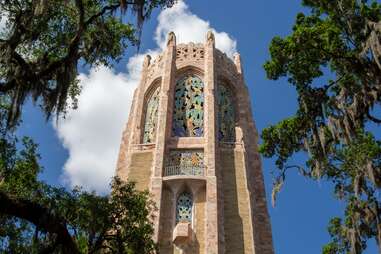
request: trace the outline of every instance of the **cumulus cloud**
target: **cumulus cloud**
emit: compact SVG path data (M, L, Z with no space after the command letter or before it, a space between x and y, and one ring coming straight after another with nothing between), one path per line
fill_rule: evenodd
M236 49L236 41L224 32L218 32L210 26L209 22L202 19L190 12L187 5L180 0L176 5L161 12L158 17L158 25L156 29L154 38L158 48L131 57L128 62L126 73L115 73L110 69L103 67L92 69L88 75L81 73L79 77L82 91L79 97L78 109L67 113L66 119L61 119L55 128L63 144L69 150L69 156L64 166L62 177L65 184L69 186L82 186L88 190L94 190L101 194L109 191L109 182L114 174L122 132L128 117L133 93L139 82L142 63L145 54L155 55L164 48L167 34L171 31L175 32L178 43L195 42L204 42L208 30L213 30L216 40L216 47L225 52L228 56L232 56Z
M200 43L204 43L208 31L210 30L215 34L216 47L227 54L231 58L236 51L236 41L230 37L226 32L218 32L210 26L210 23L200 18L196 15L190 12L188 6L184 2L180 1L174 7L163 10L158 17L159 24L155 33L155 41L161 48L165 48L166 38L167 34L172 30L175 34L177 43L186 43L191 42Z
M111 70L105 67L101 67L97 69L92 69L88 75L81 74L79 77L80 83L83 88L82 92L79 97L79 108L68 113L66 118L60 121L56 127L59 137L69 152L69 156L64 166L65 171L62 178L65 183L71 186L81 185L88 190L95 190L101 193L108 191L108 184L113 174L116 157L118 154L118 143L120 140L123 125L127 118L131 102L131 97L136 86L139 71L134 69L129 71L128 76L124 74L116 74Z

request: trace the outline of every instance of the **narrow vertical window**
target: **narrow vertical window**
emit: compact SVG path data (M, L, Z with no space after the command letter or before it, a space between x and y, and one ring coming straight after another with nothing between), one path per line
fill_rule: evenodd
M176 222L191 222L192 220L192 212L193 202L191 193L185 192L181 194L180 195L177 200L176 213Z
M150 96L146 104L146 109L144 127L143 143L150 143L155 142L158 113L159 103L159 97L160 87L157 87Z
M218 110L218 128L219 126L218 135L218 140L225 142L235 142L235 112L234 105L233 94L231 90L228 86L224 85L219 85L217 90Z
M175 91L172 134L179 137L199 137L203 136L204 128L203 126L204 122L204 85L201 79L193 75L189 75L179 80L176 84Z

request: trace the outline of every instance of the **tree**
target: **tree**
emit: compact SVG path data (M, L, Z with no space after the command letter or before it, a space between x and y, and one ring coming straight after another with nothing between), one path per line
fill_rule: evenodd
M103 196L83 191L79 187L69 192L63 188L53 187L43 182L38 180L38 175L43 170L39 163L40 156L37 151L37 146L29 137L24 137L21 141L7 128L6 119L10 100L3 100L7 97L0 97L0 253L7 253L129 253L154 253L156 246L152 239L153 230L152 215L155 207L149 196L148 192L140 192L135 190L134 183L124 182L117 178L113 179L111 195Z
M259 150L266 157L275 157L278 170L274 178L273 201L284 183L288 169L296 169L304 176L317 180L325 179L334 183L334 192L338 198L346 202L344 218L332 218L328 229L333 240L323 248L323 253L360 253L365 249L368 239L375 238L381 254L381 202L379 194L381 183L381 143L369 129L369 124L380 124L381 120L374 115L380 110L381 87L381 6L377 1L355 0L304 0L302 4L311 10L308 14L298 13L292 33L284 38L274 37L270 46L271 59L264 64L268 78L276 80L281 77L287 77L290 84L296 88L299 106L295 115L263 130L261 135L263 142ZM305 165L291 165L288 160L296 153L308 154Z
M94 193L89 193L76 189L70 192L62 188L55 188L37 180L37 176L41 169L38 163L39 156L36 151L37 147L29 138L24 138L22 142L24 148L18 152L15 146L17 142L13 138L0 139L1 152L0 185L0 252L17 253L154 253L156 246L152 239L153 229L151 214L154 205L149 199L148 192L137 192L134 188L134 184L123 182L116 178L113 180L111 196L98 196Z
M67 105L67 99L71 98L75 108L76 97L80 91L77 80L77 74L78 63L83 63L90 66L101 64L108 65L121 57L129 43L138 44L142 25L156 7L170 7L176 0L53 0L0 0L0 15L7 18L7 29L0 37L0 95L9 95L12 99L8 117L9 126L14 126L19 118L22 106L28 96L41 105L48 118L54 111L58 115L64 112ZM130 9L137 20L137 26L127 22L129 18L124 13ZM120 15L115 15L118 10L122 11Z
M112 184L112 193L107 196L100 196L77 189L69 191L51 186L37 179L41 169L36 145L30 138L23 138L21 143L13 132L20 123L20 116L24 102L29 98L40 104L48 119L53 112L58 116L66 111L68 106L76 107L76 98L81 91L77 81L78 64L82 63L88 67L101 64L108 65L119 60L128 45L139 45L140 34L143 23L155 8L171 7L175 0L57 0L0 0L0 17L7 17L6 28L0 35L0 235L0 251L9 251L13 253L151 253L157 248L152 240L153 228L150 217L154 208L147 192L136 192L133 183L126 183L115 178ZM131 17L137 17L136 25L129 23ZM131 16L125 15L129 10L133 11Z

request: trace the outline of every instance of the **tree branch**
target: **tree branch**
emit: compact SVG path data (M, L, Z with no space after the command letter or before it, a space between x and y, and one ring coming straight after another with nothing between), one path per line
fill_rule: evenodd
M120 7L120 4L110 5L106 6L98 13L92 16L86 21L84 19L83 5L81 0L77 0L76 3L80 13L79 24L76 35L72 39L68 47L68 51L67 55L60 59L56 61L50 63L45 69L40 72L38 76L42 77L48 74L54 72L58 68L59 68L73 58L77 57L79 44L81 38L83 33L87 27L89 25L97 18L105 14L108 10L112 11Z
M368 112L370 111L366 112L367 117L372 121L378 124L381 124L381 119L379 119L373 116Z
M106 12L107 11L111 11L111 12L115 10L120 7L120 4L114 4L116 5L112 5L106 6L98 13L92 16L85 22L85 26L87 26L93 22L96 18L103 16Z
M80 254L77 246L75 242L68 231L65 220L53 214L46 208L40 205L29 200L21 199L16 198L8 196L4 191L0 191L0 213L26 220L32 223L36 226L47 231L48 232L57 236L57 243L61 244L63 248L63 253L72 254Z
M0 91L1 93L5 93L10 90L11 90L15 87L17 82L16 81L13 77L10 81L6 82L0 82Z

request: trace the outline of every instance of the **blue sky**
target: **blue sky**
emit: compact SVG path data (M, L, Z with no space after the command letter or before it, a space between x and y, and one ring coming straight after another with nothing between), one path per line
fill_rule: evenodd
M286 80L273 81L267 80L262 66L268 58L268 46L273 36L284 36L290 33L296 13L307 10L301 8L301 1L297 0L280 1L266 0L226 1L227 0L211 1L195 0L186 2L188 6L187 15L195 15L197 22L206 21L230 44L223 47L228 50L236 43L236 48L242 56L245 79L250 91L255 121L259 132L267 126L293 114L296 109L296 97L294 89L288 85ZM63 168L69 168L73 165L95 165L84 172L78 183L88 184L93 181L91 170L98 171L103 167L101 159L112 155L114 150L105 151L103 155L96 157L83 153L94 148L94 137L89 134L99 132L100 147L107 146L110 136L120 138L119 130L123 126L114 128L114 121L95 106L89 110L99 110L99 114L82 111L67 124L55 129L52 123L45 121L38 108L28 103L24 110L23 117L24 122L20 130L20 134L32 136L39 145L45 172L40 176L50 184L69 186L76 176L64 177ZM326 228L330 217L341 215L343 204L334 199L331 185L323 181L319 183L308 180L292 172L288 177L284 188L280 194L275 209L269 204L276 254L314 254L321 253L321 246L330 240ZM133 61L129 58L136 53L136 48L130 48L122 61L115 65L112 71L101 70L102 77L86 69L82 69L82 81L89 85L96 82L100 87L106 80L111 79L108 85L127 83L131 82L131 76L137 75L133 68L138 61ZM140 53L159 48L160 40L155 38L155 32L157 28L159 11L155 11L153 16L144 26ZM127 120L130 90L125 90L126 97L114 104L121 103L123 107L117 106L117 125ZM276 169L272 159L263 159L263 165L268 201L270 200L271 184L271 170ZM179 36L183 38L192 37L195 33L190 29ZM366 253L371 254L377 253L375 244L371 243ZM105 128L114 129L114 134L102 132ZM88 158L88 162L78 162L78 155L82 158ZM107 109L116 105L100 105ZM103 153L102 149L93 151ZM121 94L118 90L114 94ZM300 162L295 158L295 163ZM86 137L92 141L86 141Z

